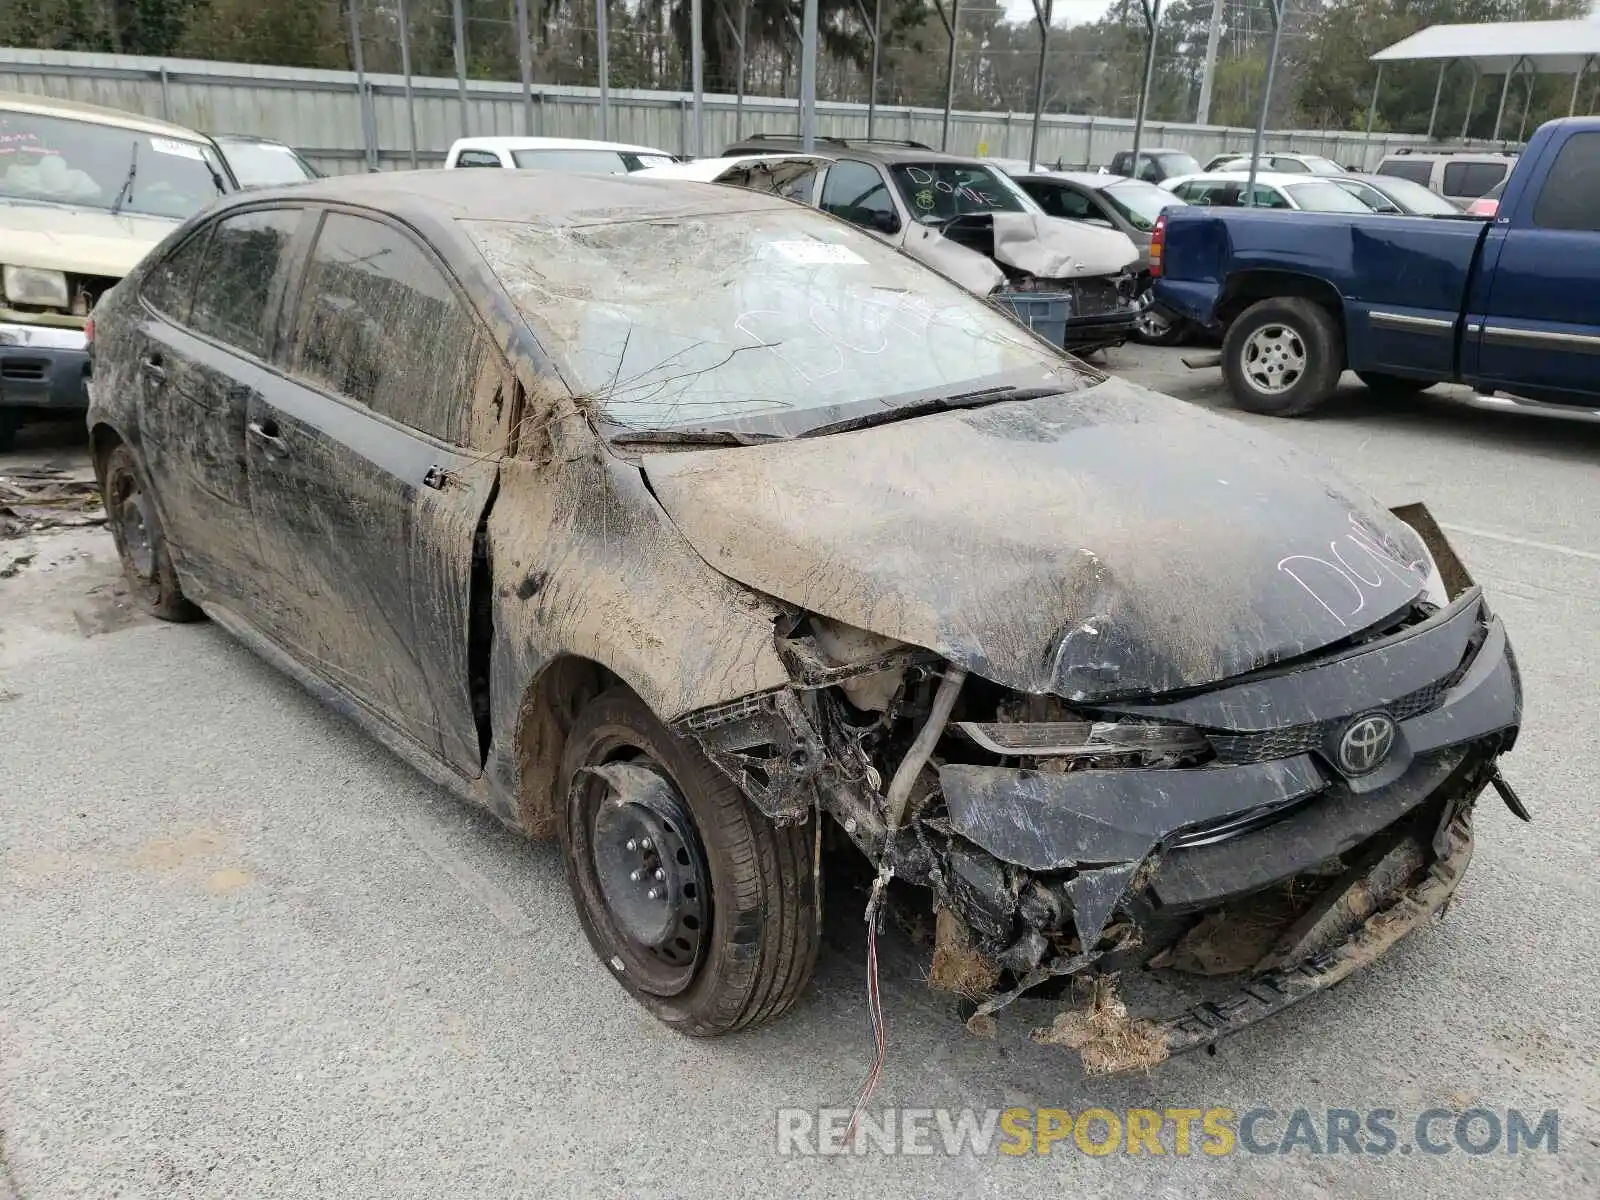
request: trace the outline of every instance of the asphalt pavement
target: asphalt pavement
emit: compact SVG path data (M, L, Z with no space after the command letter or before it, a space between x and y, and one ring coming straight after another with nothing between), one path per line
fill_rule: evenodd
M1129 1110L1267 1111L1227 1154L1189 1146L1112 1143L1103 1117L1042 1153L944 1154L937 1115L895 1118L932 1127L931 1153L815 1157L801 1153L815 1109L849 1105L869 1064L862 925L855 911L834 911L813 987L786 1020L742 1036L699 1042L666 1031L627 997L590 953L568 898L555 848L529 844L451 799L210 626L164 627L127 611L103 530L73 530L0 543L0 1200L54 1197L873 1196L1417 1197L1600 1195L1596 862L1600 857L1600 427L1463 408L1445 395L1383 405L1353 383L1323 415L1293 423L1240 416L1318 451L1388 504L1425 500L1507 623L1525 679L1527 724L1504 769L1536 818L1524 826L1489 795L1480 806L1477 855L1448 916L1354 979L1220 1045L1132 1077L1085 1078L1072 1054L1027 1039L1058 1006L1021 1001L990 1042L966 1034L948 997L925 988L911 950L886 934L884 998L890 1053L873 1109L1023 1110L1033 1134L1098 1106L1126 1126ZM1111 352L1108 367L1199 404L1229 409L1215 371L1188 372L1172 350ZM1330 1110L1393 1110L1394 1151L1356 1153L1329 1134ZM1556 1110L1557 1136L1512 1155L1479 1115L1457 1139L1453 1114L1478 1109L1531 1126ZM49 442L32 454L73 459L73 449Z

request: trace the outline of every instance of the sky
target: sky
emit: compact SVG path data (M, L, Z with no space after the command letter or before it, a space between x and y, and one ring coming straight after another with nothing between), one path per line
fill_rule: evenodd
M1058 26L1065 24L1080 24L1098 19L1110 6L1110 0L1055 0L1053 23ZM1033 0L1002 0L1006 13L1011 21L1034 20Z

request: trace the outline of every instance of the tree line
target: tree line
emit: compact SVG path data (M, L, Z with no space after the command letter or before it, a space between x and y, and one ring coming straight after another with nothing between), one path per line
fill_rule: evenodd
M414 74L448 76L455 72L451 0L262 0L7 0L0 8L0 44L340 69L352 66L348 3L357 4L366 70L399 73L401 12L404 8ZM1431 24L1580 18L1588 0L1287 0L1269 124L1276 128L1364 128L1376 74L1369 55ZM878 103L941 107L945 94L947 0L819 0L818 96L823 99L866 102L869 92L873 21L880 24ZM1051 30L1042 107L1050 112L1129 117L1136 109L1147 40L1141 0L1112 0L1099 20ZM736 91L741 41L746 94L795 96L798 88L800 0L703 0L703 64L707 91ZM998 0L963 0L956 25L955 107L983 111L1033 111L1040 42L1035 21L1011 22ZM616 88L687 90L690 74L690 0L601 0L607 4L609 82ZM1252 125L1265 77L1273 23L1271 0L1224 0L1209 119L1213 124ZM1213 0L1168 0L1162 9L1148 117L1157 121L1194 121L1213 12ZM599 75L595 0L527 0L534 79L549 84L594 85ZM467 72L474 78L518 79L519 53L515 0L465 0ZM1384 73L1375 129L1419 134L1427 128L1438 78L1438 64L1392 64ZM1500 99L1500 77L1473 82L1471 67L1458 63L1447 72L1435 126L1440 135L1488 137ZM1504 130L1507 137L1567 110L1573 80L1541 76L1528 88L1519 79L1507 98ZM1581 89L1578 111L1592 111L1600 94L1600 70Z

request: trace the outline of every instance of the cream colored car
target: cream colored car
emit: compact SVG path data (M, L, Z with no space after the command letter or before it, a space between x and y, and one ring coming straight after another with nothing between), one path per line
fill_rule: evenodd
M85 321L95 302L183 220L235 187L214 145L202 135L181 127L120 111L30 95L0 92L0 450L5 448L24 419L43 410L86 409L88 368Z

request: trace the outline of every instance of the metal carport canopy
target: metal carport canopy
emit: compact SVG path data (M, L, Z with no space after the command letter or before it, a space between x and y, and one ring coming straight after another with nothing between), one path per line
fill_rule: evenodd
M1459 60L1472 62L1482 75L1501 75L1512 71L1521 63L1540 74L1577 74L1600 50L1600 21L1588 20L1438 25L1429 27L1371 56L1373 61L1380 64L1389 62Z

